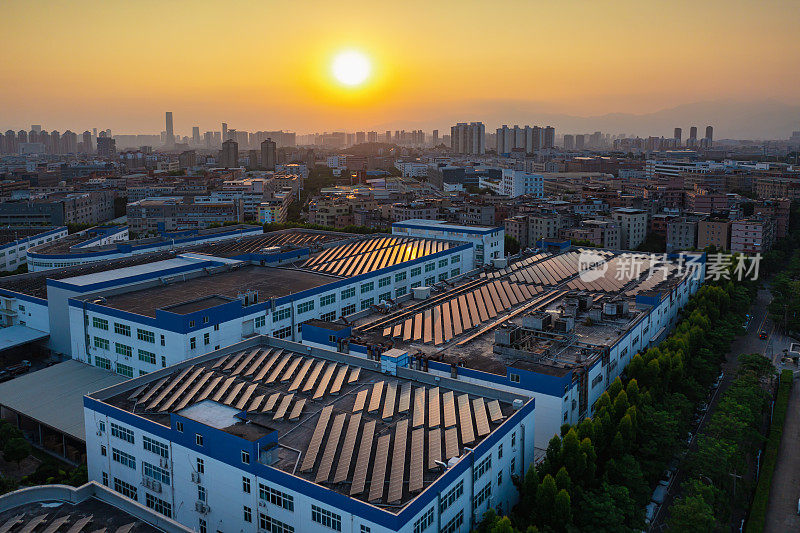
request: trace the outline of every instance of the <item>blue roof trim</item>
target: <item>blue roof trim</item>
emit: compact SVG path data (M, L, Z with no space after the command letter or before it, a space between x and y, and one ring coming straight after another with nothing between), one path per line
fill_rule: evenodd
M27 301L41 305L47 306L48 303L46 299L40 298L9 290L0 288L0 295L9 298L14 298Z
M397 514L392 513L274 468L254 461L249 464L242 464L240 451L250 449L252 457L258 457L258 445L263 441L271 440L274 436L268 435L256 442L251 442L173 413L170 417L170 428L88 396L84 396L84 407L137 429L178 444L236 468L295 491L335 508L396 532L409 524L419 513L436 501L439 493L467 471L471 464L468 453L454 466L443 474ZM509 417L474 448L472 453L479 458L487 453L535 408L535 400L531 399ZM202 433L205 446L197 446L194 437L194 433ZM176 421L184 422L184 432L178 432L175 428Z
M65 226L60 226L38 234L31 236L18 239L0 246L0 250L4 250L18 246L34 240L40 239L47 236L67 231L69 229Z
M450 231L456 233L460 233L482 235L488 235L500 231L504 231L504 227L499 226L485 229L477 229L466 226L462 226L449 224L437 224L436 221L428 221L433 223L425 224L422 223L416 224L405 222L396 222L392 224L392 227L404 228L423 229L431 231L435 231L440 229L440 231Z

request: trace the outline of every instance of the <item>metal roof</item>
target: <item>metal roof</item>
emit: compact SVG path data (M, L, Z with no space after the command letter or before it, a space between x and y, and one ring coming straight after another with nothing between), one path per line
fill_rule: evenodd
M14 347L25 345L29 343L47 338L49 333L20 325L14 325L0 329L0 352Z
M17 377L5 383L0 383L0 404L75 438L85 442L83 396L125 381L128 378L73 360L69 360L44 369Z

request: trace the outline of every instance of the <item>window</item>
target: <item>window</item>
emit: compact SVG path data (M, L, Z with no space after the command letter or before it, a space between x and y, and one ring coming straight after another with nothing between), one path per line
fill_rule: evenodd
M276 310L273 314L273 323L279 322L283 320L288 319L291 315L291 308L286 308Z
M491 498L491 479L488 484L475 495L473 502L473 508L476 509L480 508L480 506Z
M108 331L109 327L108 322L106 319L102 319L95 317L93 317L93 327L104 330Z
M452 505L460 498L463 493L463 480L459 480L458 483L444 494L441 500L440 513L442 513L448 508Z
M390 275L386 277L380 278L378 281L378 287L381 288L388 286L391 284L391 280Z
M243 476L242 479L242 489L244 493L248 493L248 495L251 491L251 482L249 478Z
M331 305L336 302L336 297L335 293L333 294L325 295L320 298L320 307L324 307L330 305Z
M102 472L102 483L104 486L108 486L109 482L108 475L108 473L104 472Z
M284 493L266 485L259 483L259 497L263 500L282 508L290 511L294 511L294 505L293 496Z
M134 376L134 371L133 367L120 363L116 363L116 373L117 373L126 377L131 378Z
M204 334L204 345L209 345L210 343L210 332L209 334L208 332Z
M442 529L442 533L454 533L460 530L460 529L463 524L463 510L460 510L448 523L444 525Z
M165 337L162 333L160 336L160 342L161 346L165 346Z
M360 533L371 533L371 531L370 527L363 524L361 524L360 527Z
M191 337L190 340L190 349L194 350L195 349L197 344L196 341L196 337Z
M219 331L220 327L219 324L215 324L213 328L214 330L215 331Z
M424 268L426 273L431 272L435 270L436 266L435 262L433 262L425 264Z
M129 325L120 324L115 322L114 325L115 333L118 334L130 337L131 335L131 329Z
M314 309L314 300L310 300L308 301L299 303L297 306L297 310L298 314L300 314L305 313Z
M367 298L369 299L362 300L360 306L360 308L362 311L370 308L374 303L374 298Z
M426 277L424 283L427 286L431 286L435 284L436 282L436 278L433 276L429 276L431 277Z
M412 278L421 275L422 271L422 267L413 267L410 272Z
M266 323L266 316L259 316L255 318L255 327L258 328L264 327ZM205 335L208 336L208 334Z
M207 525L205 520L201 518L199 520L199 533L207 533Z
M101 446L101 456L107 456L107 450L106 446L102 445Z
M133 500L138 501L137 491L137 487L133 485L127 483L115 477L114 480L114 490L119 493Z
M262 513L259 513L259 528L270 533L294 533L294 527L272 518Z
M138 352L138 356L139 360L148 363L152 364L156 364L156 355L151 352L139 349Z
M498 486L502 485L503 475L503 471L501 470L499 470L497 476L497 484Z
M106 428L105 422L103 421L99 421L99 428L101 432L105 432Z
M189 322L189 326L190 328L194 328L196 324L195 320L190 320Z
M503 455L503 445L501 442L498 447L498 460L502 459Z
M512 474L512 475L516 472L515 463L515 457L512 457L510 463L510 471Z
M460 255L456 255L452 257L451 258L451 264L456 264L460 262Z
M95 360L95 366L99 367L106 370L110 370L111 368L111 362L108 358L98 357L96 355Z
M109 350L110 342L106 339L101 338L97 337L94 337L94 347L97 348L105 350Z
M413 533L421 533L427 530L431 526L433 525L434 517L434 509L435 508L431 507L417 520L414 523L413 529Z
M111 434L112 436L133 444L135 443L134 434L132 430L116 424L112 422L111 425Z
M161 355L161 363L164 368L167 366L166 360L166 356Z
M143 442L143 446L144 450L149 451L158 455L164 458L169 458L169 449L166 444L153 439L147 436L142 437Z
M407 276L405 271L394 274L396 275L395 276L395 281L396 283L401 282L405 280Z
M379 301L386 301L391 299L391 292L387 292L379 295L378 298Z
M509 381L513 383L519 383L520 381L520 376L521 375L512 373L510 374L509 375Z
M197 473L200 474L204 474L204 460L201 458L197 458L196 461Z
M439 260L438 264L439 268L444 268L448 266L448 259L444 258L446 259L443 259Z
M603 376L602 374L603 373L599 374L594 378L593 378L591 386L593 388L603 381Z
M275 330L272 334L273 337L281 339L291 337L292 333L292 329L291 326L286 326L286 327Z
M177 422L176 423L176 430L179 432L183 432L183 422L179 421Z
M460 275L460 270L459 268L455 268L450 271L450 277L455 277L459 275Z
M166 485L170 485L170 475L169 471L165 469L155 465L143 461L142 465L143 467L143 473L144 475L162 483Z
M196 445L199 446L203 446L203 436L200 434L196 434Z
M443 281L447 279L447 273L445 272L438 274L438 281Z
M243 463L248 464L250 463L250 454L248 451L242 450L241 453L241 459Z
M203 319L203 324L208 324L209 322L209 318L208 316L204 316Z
M628 347L624 348L620 354L620 358L624 357L626 356L628 352ZM634 342L636 342L635 340Z
M137 328L137 338L142 341L155 344L155 336L154 332Z
M516 443L516 432L514 431L511 436L511 445L512 449L515 449Z
M395 292L396 297L400 297L404 295L408 292L406 287L400 287L396 289Z
M244 505L243 510L243 518L245 522L251 523L252 521L252 511L250 507Z
M331 322L336 320L336 312L334 311L330 311L332 312L325 313L320 316L320 320L325 321L331 321Z
M198 493L198 500L202 502L207 502L207 493L206 489L202 486L198 485L197 489Z
M353 314L356 312L356 308L355 304L351 304L346 306L342 309L342 316L345 316Z
M473 477L473 482L474 482L481 478L485 473L491 469L491 456L488 456L479 462L477 466L475 467Z
M341 516L318 506L312 504L312 521L316 522L335 531L341 531Z
M117 354L122 355L126 357L131 357L132 353L132 348L129 346L119 343L115 343L115 350Z
M341 291L341 299L344 300L354 297L356 293L355 287L350 287Z
M374 290L374 282L369 282L361 284L360 288L360 292L361 294L365 294L370 292Z
M112 460L116 461L123 465L135 470L136 468L136 461L135 457L122 451L112 447Z
M146 506L161 514L170 518L172 517L172 509L171 504L155 497L148 493L145 493L146 497Z

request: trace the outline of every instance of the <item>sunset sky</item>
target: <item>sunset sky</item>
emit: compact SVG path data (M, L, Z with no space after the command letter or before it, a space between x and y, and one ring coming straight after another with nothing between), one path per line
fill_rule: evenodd
M219 131L222 120L239 129L290 129L301 133L321 130L426 126L439 120L443 129L454 119L514 122L512 112L481 115L482 110L519 106L543 112L586 116L620 112L646 113L685 103L725 99L760 100L771 98L790 104L800 104L800 40L797 33L800 5L797 0L642 1L587 0L346 2L274 1L84 1L4 0L0 5L0 28L3 39L0 74L3 129L40 123L47 129L111 128L116 133L159 133L166 109L174 112L176 133L189 134L193 125ZM368 56L373 70L364 84L353 88L338 83L330 71L334 56L344 50L357 50Z

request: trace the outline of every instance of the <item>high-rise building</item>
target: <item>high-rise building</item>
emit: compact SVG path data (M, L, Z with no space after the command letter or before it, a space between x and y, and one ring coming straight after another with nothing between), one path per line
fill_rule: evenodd
M436 147L439 143L439 131L440 130L436 129L432 131L432 145Z
M97 155L101 157L113 157L116 153L115 140L112 138L104 136L97 137Z
M579 134L575 136L575 148L578 150L583 150L585 147L585 135L581 134Z
M555 130L552 126L548 126L543 129L542 148L547 149L551 149L555 147Z
M360 131L355 133L355 143L358 144L362 144L366 142L366 132L362 131Z
M199 146L201 139L199 126L194 126L192 129L192 142L195 146Z
M85 153L93 153L92 135L87 129L82 135L83 149Z
M391 143L391 133L388 129L385 133L384 140L385 143Z
M274 171L276 166L276 143L270 139L266 139L261 144L261 153L262 167L267 170Z
M68 154L72 154L77 153L77 135L70 130L68 130L63 133L61 140L62 146L62 153Z
M570 134L565 134L564 136L564 140L563 145L565 150L571 150L575 148L575 136Z
M713 127L709 125L709 126L706 127L705 142L705 147L707 148L711 148L713 143Z
M485 125L481 122L473 122L471 123L459 123L451 127L451 148L454 153L463 154L481 155L485 154Z
M681 146L682 142L682 130L679 126L674 129L674 135L673 137L677 147Z
M690 139L697 139L697 127L695 126L691 126L690 129Z
M367 142L372 143L376 143L377 141L377 132L373 131L371 131L367 133Z
M166 142L167 146L173 146L175 143L173 125L173 116L172 112L166 112Z
M42 129L41 125L35 124L31 126L31 131L38 133L41 133Z
M222 140L223 142L228 140L228 127L227 123L222 122Z
M214 145L213 143L214 139L214 133L210 131L208 131L204 133L204 140L205 146L207 149L211 149Z
M231 168L238 167L238 143L235 141L230 139L223 142L220 158L220 165L225 168Z

